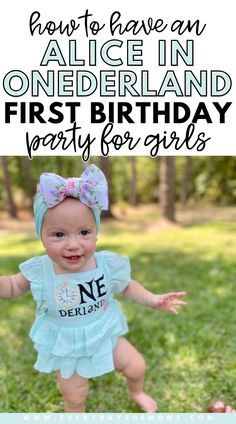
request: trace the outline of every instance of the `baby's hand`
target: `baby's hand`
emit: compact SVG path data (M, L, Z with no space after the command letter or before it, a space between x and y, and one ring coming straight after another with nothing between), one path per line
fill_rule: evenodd
M154 295L154 297L151 306L154 309L162 310L167 311L171 313L178 314L178 312L175 307L176 306L184 306L188 303L177 299L186 295L186 292L171 292L163 295Z

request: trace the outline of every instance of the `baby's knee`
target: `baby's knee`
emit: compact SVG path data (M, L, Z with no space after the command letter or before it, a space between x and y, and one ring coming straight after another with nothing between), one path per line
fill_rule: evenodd
M136 365L137 372L141 375L143 375L145 373L146 369L146 363L142 355L139 355L139 359L138 357Z
M88 396L88 384L83 384L85 385L75 388L72 389L74 390L63 389L62 387L62 394L64 401L66 410L75 411L80 411L84 409L85 403Z
M145 373L146 369L146 363L142 355L138 353L134 359L128 364L124 370L124 375L130 378L138 378L142 377Z

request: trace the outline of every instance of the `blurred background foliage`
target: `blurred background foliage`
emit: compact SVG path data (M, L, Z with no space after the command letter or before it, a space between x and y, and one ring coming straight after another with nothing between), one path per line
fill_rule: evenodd
M236 201L236 157L179 157L171 158L161 157L157 158L143 157L117 157L101 157L91 158L90 163L95 163L103 169L108 178L111 203L124 205L129 204L133 206L143 204L160 202L162 194L161 185L166 189L169 181L170 185L169 190L175 190L171 202L178 202L192 206L201 201L221 205L233 205ZM1 210L7 210L14 216L18 209L31 207L36 185L42 172L55 172L65 177L74 176L80 176L85 166L80 157L36 157L31 161L26 157L1 157L0 176L0 204ZM162 164L165 159L173 161L163 170ZM168 171L172 172L172 179L168 179ZM163 182L163 172L166 173L166 178ZM168 168L172 165L172 171Z

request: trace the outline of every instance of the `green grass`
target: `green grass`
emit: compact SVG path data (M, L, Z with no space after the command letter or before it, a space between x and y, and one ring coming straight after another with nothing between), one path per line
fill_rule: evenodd
M147 222L143 221L132 227L129 222L121 224L115 221L105 223L98 242L98 250L108 249L131 257L133 277L155 292L162 293L174 290L187 290L188 305L178 317L162 312L155 312L125 299L119 299L128 318L130 331L127 337L144 356L147 364L146 389L158 402L160 412L205 412L208 401L214 397L222 397L227 401L235 405L236 368L235 364L236 352L235 334L236 324L235 292L236 276L236 223L206 222L183 228L176 228L163 231L149 231ZM34 319L34 304L29 292L22 297L14 300L1 300L0 317L0 394L0 412L63 412L63 406L54 375L40 374L33 369L35 354L32 344L28 337L28 332ZM121 374L111 373L91 381L87 410L91 412L139 412L138 408L128 400L126 385ZM19 263L34 255L42 253L41 243L22 232L0 237L0 256L1 274L17 273Z

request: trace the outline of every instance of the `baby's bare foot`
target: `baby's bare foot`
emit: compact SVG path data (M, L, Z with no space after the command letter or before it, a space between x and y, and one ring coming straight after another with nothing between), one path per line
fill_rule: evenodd
M145 412L153 413L157 411L157 405L154 399L153 399L145 393L143 392L136 394L130 394L131 399L139 405L141 409Z

